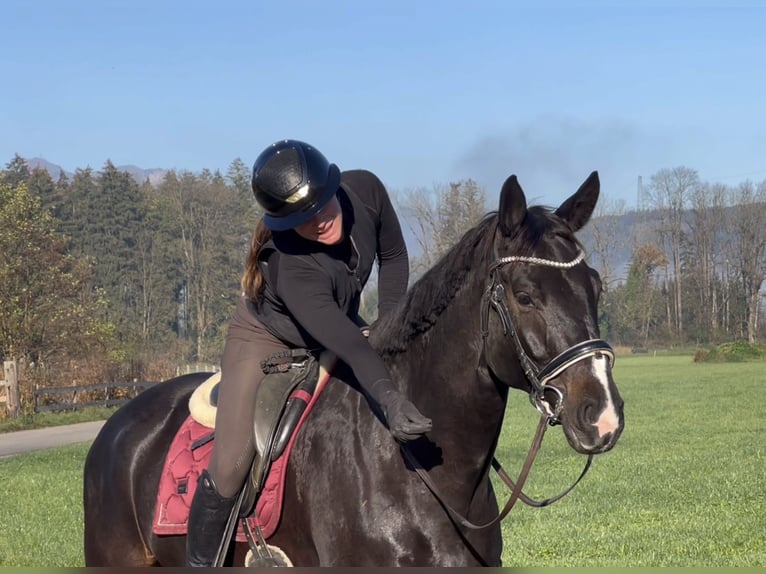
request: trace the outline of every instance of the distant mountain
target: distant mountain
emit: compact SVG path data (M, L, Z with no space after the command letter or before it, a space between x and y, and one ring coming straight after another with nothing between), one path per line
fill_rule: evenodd
M118 170L128 172L140 184L148 179L151 185L156 185L160 183L169 170L158 168L143 169L133 165L123 165L121 166L116 166Z
M41 168L46 170L54 181L58 180L62 172L66 174L66 176L71 179L73 174L65 171L63 168L42 158L34 157L36 158L25 158L28 166L31 169Z
M116 167L118 170L127 172L135 179L137 183L141 184L148 179L152 185L156 185L160 183L169 170L160 168L143 169L134 165L121 165ZM51 176L54 181L58 180L62 172L71 180L74 174L65 170L60 166L50 162L43 158L36 157L25 160L30 169L41 168L46 170ZM98 169L93 170L98 172Z

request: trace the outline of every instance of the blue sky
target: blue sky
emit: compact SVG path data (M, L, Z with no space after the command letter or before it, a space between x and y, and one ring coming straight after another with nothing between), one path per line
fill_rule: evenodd
M531 200L557 206L594 170L599 170L605 196L635 206L638 175L646 180L661 168L683 165L698 171L702 179L735 185L745 179L766 180L766 2L585 2L293 0L289 1L32 1L4 0L0 15L0 56L3 84L0 94L0 161L4 165L17 153L25 157L43 157L71 171L78 167L101 168L105 162L184 170L225 169L237 156L250 165L264 146L285 137L310 141L343 169L362 167L374 170L393 191L429 187L471 177L479 182L494 199L505 178L515 172Z

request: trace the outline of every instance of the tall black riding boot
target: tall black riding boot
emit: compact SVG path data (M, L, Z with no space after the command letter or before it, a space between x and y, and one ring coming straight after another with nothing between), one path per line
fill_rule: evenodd
M223 535L228 518L237 499L236 495L230 498L226 498L220 495L206 468L199 477L197 488L193 497L189 515L186 550L186 561L188 566L203 567L208 567L212 566Z

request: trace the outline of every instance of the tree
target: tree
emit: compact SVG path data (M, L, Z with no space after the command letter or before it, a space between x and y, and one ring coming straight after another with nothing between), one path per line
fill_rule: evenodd
M668 262L664 252L656 246L651 244L644 244L636 248L633 252L632 260L625 285L619 289L620 301L617 323L621 339L625 343L646 345L651 333L651 329L657 322L656 304L659 294L656 288L654 277L656 270L667 266Z
M137 234L135 248L139 281L138 291L141 297L139 305L140 317L140 335L145 352L156 353L156 348L168 348L164 344L173 340L177 323L176 295L181 274L177 235L178 223L173 217L173 212L167 198L157 194L151 184L147 181L140 187L145 209L145 214Z
M734 198L730 228L730 232L733 249L730 253L730 260L735 266L745 304L746 337L751 344L756 342L761 301L760 288L766 276L766 180L755 186L751 181L745 181L733 192Z
M15 187L0 183L0 355L45 364L56 356L81 357L94 350L103 350L110 340L111 327L97 320L102 302L88 287L91 270L85 261L66 253L66 241L55 232L52 217L41 209L39 199L31 195L23 183Z
M411 265L415 274L421 273L429 268L457 242L467 230L476 225L486 212L486 192L474 181L469 179L455 183L451 183L447 186L434 186L430 192L422 188L407 192L402 207L403 218L411 229L420 248L420 255L412 258Z
M27 187L29 192L40 199L42 209L52 215L56 216L58 212L60 200L57 187L47 170L40 168L36 168L31 171L27 181Z
M84 169L76 168L71 184L67 182L66 189L62 189L62 181L58 182L57 186L62 190L62 197L61 206L57 214L59 230L68 238L72 252L81 256L87 256L97 252L97 248L89 231L90 226L89 219L89 205L93 198L99 191L92 169L88 167Z
M135 343L140 337L140 328L142 324L140 267L137 240L141 235L145 211L145 205L137 184L129 173L118 169L108 160L96 178L97 192L87 198L87 221L85 229L88 235L88 246L85 253L93 258L96 284L103 289L109 301L108 319L117 325L120 339L126 347L126 352L133 352Z
M228 185L220 174L205 170L198 176L187 172L179 176L172 172L167 175L158 192L167 199L178 225L177 236L181 274L179 286L179 334L194 338L194 360L206 360L209 356L218 357L222 349L224 327L240 292L239 281L246 256L241 241L242 229L253 229L255 221L247 221L248 207L235 188Z
M619 280L611 266L614 254L627 245L627 237L620 225L622 219L625 214L625 201L610 202L605 198L598 204L595 216L589 223L593 245L593 250L601 278L604 292L609 292L611 286Z
M719 329L718 318L719 313L718 280L717 268L722 260L723 227L721 223L724 219L726 200L726 187L720 184L712 184L703 183L693 189L690 198L690 207L688 219L689 233L685 248L686 255L684 259L685 276L684 281L688 288L689 300L696 302L690 313L688 324L693 325L697 340L707 342L714 338Z
M614 286L618 285L621 279L612 268L615 253L619 252L626 244L628 240L621 226L623 222L625 213L625 201L611 202L603 198L599 203L594 217L589 224L590 232L589 236L594 267L598 269L602 284L603 293L599 303L599 325L607 337L611 336L615 329L617 318L616 314L617 306L616 297L613 297L612 290Z
M251 169L239 158L235 158L230 164L227 171L226 178L233 187L236 192L243 200L247 202L253 199L251 184Z
M6 164L6 168L2 173L2 178L0 178L0 182L4 183L13 188L15 188L24 183L25 184L29 178L30 174L29 167L26 160L17 154L15 154L13 159L8 163Z
M671 169L663 169L652 175L648 193L650 201L658 211L657 231L670 255L674 280L669 282L672 292L670 309L676 334L683 339L684 330L682 288L682 249L687 231L684 219L690 196L699 184L699 178L696 171L683 167L678 167Z
M262 210L255 201L251 184L251 170L240 158L236 158L229 166L226 178L236 193L238 202L241 205L245 208L244 219L245 222L256 222L263 214ZM240 242L243 250L247 250L249 246L252 234L252 228L244 227L241 231L241 238Z

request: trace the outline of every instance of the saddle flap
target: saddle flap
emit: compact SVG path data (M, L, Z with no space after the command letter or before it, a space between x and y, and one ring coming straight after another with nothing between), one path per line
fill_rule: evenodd
M269 453L277 424L287 407L289 397L297 387L306 381L310 381L310 385L316 388L319 371L318 363L314 357L309 355L302 363L295 363L286 371L267 374L260 383L256 397L254 428L256 448L257 452L261 454Z
M256 451L249 478L244 487L245 491L239 516L246 516L254 506L272 464L284 451L301 421L305 411L311 401L320 381L320 364L312 355L308 355L304 361L292 365L289 370L272 372L266 375L259 386L256 397L256 406L254 420L254 432L256 444Z

